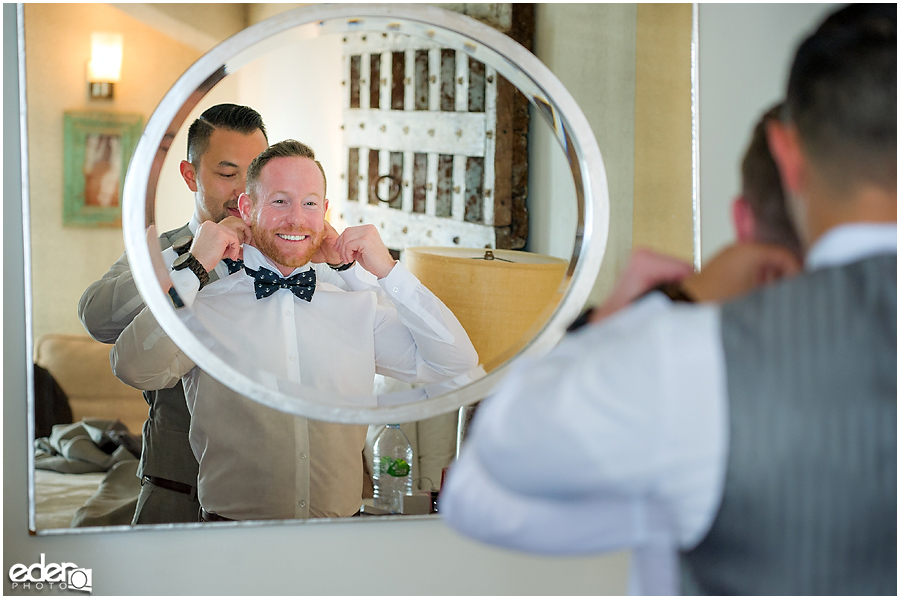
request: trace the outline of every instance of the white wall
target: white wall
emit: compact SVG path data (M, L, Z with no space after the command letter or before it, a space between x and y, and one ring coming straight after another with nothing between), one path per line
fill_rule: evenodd
M702 258L705 262L735 238L730 213L731 203L740 190L740 163L756 121L771 105L783 98L792 55L800 41L838 4L704 4L699 7L700 134L700 185Z

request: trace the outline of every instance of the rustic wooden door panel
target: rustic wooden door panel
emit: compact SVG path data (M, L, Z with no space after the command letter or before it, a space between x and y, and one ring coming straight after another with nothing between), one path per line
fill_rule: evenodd
M441 48L420 39L397 34L347 34L344 43L345 86L343 195L347 200L340 210L347 224L370 222L378 227L388 247L401 248L411 245L457 245L469 247L497 247L492 204L496 116L496 77L492 70L461 52Z

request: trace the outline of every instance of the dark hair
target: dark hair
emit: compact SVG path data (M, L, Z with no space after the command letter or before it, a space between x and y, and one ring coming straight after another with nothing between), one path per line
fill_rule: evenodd
M272 159L282 157L301 157L313 160L318 167L323 177L323 191L327 189L327 182L324 170L320 162L316 160L314 150L307 145L295 140L289 139L277 143L270 146L256 157L250 164L247 171L246 188L247 192L254 200L257 196L256 189L259 177L264 166Z
M801 244L797 233L788 215L785 196L782 186L778 169L770 151L766 136L766 127L769 122L778 119L784 105L779 103L765 112L755 126L741 165L742 185L742 194L754 217L756 224L756 236L758 241L777 244L787 248L798 256L802 256Z
M191 125L188 130L187 153L187 160L192 163L195 167L199 167L200 158L206 151L213 131L220 128L230 130L249 135L257 130L261 131L268 142L267 135L261 114L249 107L233 104L220 104L211 107L204 111Z
M897 65L896 4L852 5L837 11L825 20L798 48L791 70L787 93L785 118L796 125L805 151L831 184L842 190L859 183L872 183L889 188L896 188L896 166L897 98L896 87Z

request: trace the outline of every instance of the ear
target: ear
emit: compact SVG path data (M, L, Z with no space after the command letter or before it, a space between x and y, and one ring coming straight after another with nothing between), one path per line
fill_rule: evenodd
M197 192L196 172L193 165L188 160L182 160L180 163L180 171L184 180L192 192Z
M738 241L743 243L756 241L756 220L750 207L743 196L739 196L733 201L732 208L732 218Z
M776 120L770 120L766 125L766 135L770 151L778 167L783 187L789 195L802 195L804 183L805 159L800 146L798 133L796 127L791 124L786 124Z
M241 193L238 199L238 209L240 213L242 218L246 224L250 225L251 218L250 216L252 204L251 198L245 193Z

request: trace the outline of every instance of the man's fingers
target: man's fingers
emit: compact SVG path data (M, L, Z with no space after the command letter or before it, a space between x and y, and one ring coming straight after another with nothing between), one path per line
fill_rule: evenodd
M351 235L348 239L343 233L338 240L335 248L340 256L343 263L349 263L357 259L358 255L364 252L364 243L359 239Z
M633 254L628 268L644 274L645 279L661 282L674 280L678 280L692 274L693 268L691 264L683 260L667 255L658 253L645 248L637 248Z
M786 277L794 276L801 270L802 266L796 256L792 253L782 248L775 246L762 246L757 272L757 283L761 285L773 283Z
M660 284L682 280L693 273L693 268L689 263L677 258L655 252L645 248L639 248L634 251L630 260L620 277L612 297L616 297L621 305L629 303L646 292Z
M250 227L240 218L233 216L228 216L218 223L223 230L232 231L241 243L248 243L252 242L252 235Z
M358 225L360 226L349 227L342 232L336 244L336 248L339 252L344 263L349 263L355 260L359 262L362 267L379 278L386 276L393 268L396 263L382 240L378 231L373 225Z
M228 244L225 249L224 253L223 258L227 258L233 260L240 260L242 257L242 244Z
M789 251L780 246L746 242L735 244L725 249L706 264L701 272L686 279L684 284L688 292L700 301L724 301L749 292L762 285L774 282L786 277L795 275L802 268L799 260Z
M339 234L329 221L325 220L324 222L325 228L325 238L334 240L338 238Z
M240 243L252 243L252 235L250 227L241 221L240 225L234 228L234 230Z
M227 257L232 259L240 253L240 249L244 239L244 229L246 225L235 217L230 217L219 223L209 221L202 223L191 247L191 252L194 256L208 271L213 269L221 259Z

